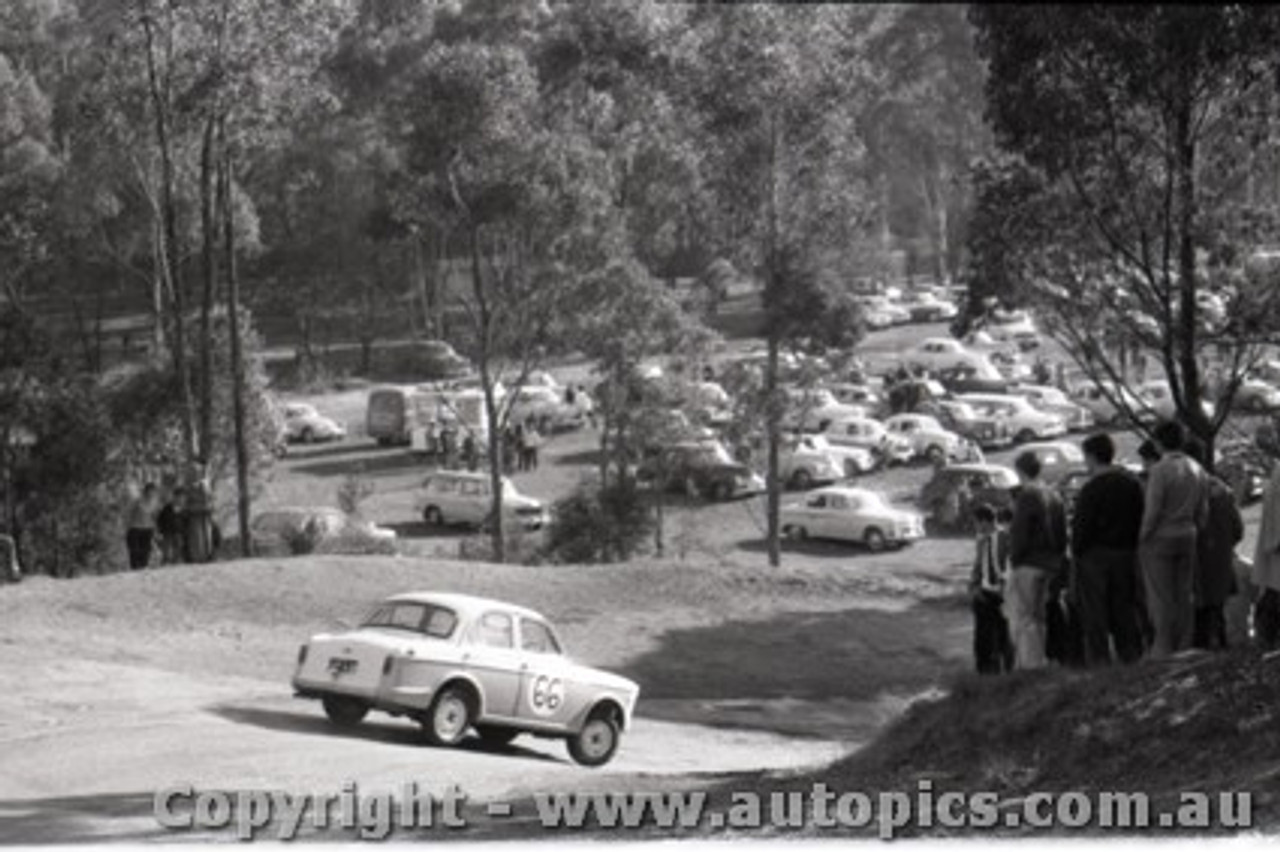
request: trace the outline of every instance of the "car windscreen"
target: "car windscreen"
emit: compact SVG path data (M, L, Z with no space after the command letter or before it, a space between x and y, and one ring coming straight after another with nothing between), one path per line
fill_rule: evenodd
M400 601L381 603L365 620L360 626L396 629L419 633L434 638L445 639L452 635L458 621L456 614L452 610L439 605L416 602Z

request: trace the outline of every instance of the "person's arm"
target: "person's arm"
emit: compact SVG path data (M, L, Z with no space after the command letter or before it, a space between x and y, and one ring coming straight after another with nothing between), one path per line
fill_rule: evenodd
M1151 537L1159 523L1165 488L1164 479L1166 471L1164 465L1158 464L1149 472L1144 502L1144 508L1139 538L1140 542L1144 542Z

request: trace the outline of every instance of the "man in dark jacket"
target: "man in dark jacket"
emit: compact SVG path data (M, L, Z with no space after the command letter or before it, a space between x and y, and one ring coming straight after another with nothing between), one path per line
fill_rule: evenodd
M1023 452L1016 459L1014 464L1022 483L1014 502L1014 515L1010 530L1010 559L1013 566L1006 591L1006 606L1018 669L1039 668L1045 666L1046 610L1050 581L1064 566L1067 538L1065 511L1061 498L1040 480L1041 464L1033 452Z
M1238 591L1235 567L1235 546L1243 539L1244 525L1231 488L1220 478L1214 475L1207 475L1207 515L1204 525L1198 530L1195 573L1193 592L1195 602L1192 647L1210 650L1221 650L1227 647L1225 608L1228 599ZM1186 439L1186 454L1205 468L1208 454L1203 443L1194 437Z
M1133 662L1141 656L1142 642L1139 613L1137 548L1144 507L1143 487L1138 478L1122 467L1114 466L1115 447L1110 435L1101 432L1086 439L1081 445L1090 477L1079 494L1072 526L1072 547L1073 557L1072 596L1078 608L1084 642L1085 664L1091 666L1105 665L1111 661L1113 642L1115 655L1122 662Z

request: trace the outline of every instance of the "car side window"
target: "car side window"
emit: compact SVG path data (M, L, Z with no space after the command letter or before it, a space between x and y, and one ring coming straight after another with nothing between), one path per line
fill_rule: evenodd
M488 647L511 649L514 645L514 627L512 617L508 614L500 612L487 612L479 619L473 632L473 641L477 644Z
M851 508L849 500L842 496L838 495L833 495L830 500L830 508L838 510L845 510Z
M825 495L818 495L810 498L807 502L807 506L810 508L827 508L827 499Z
M543 623L523 617L520 623L521 649L532 653L547 654L560 654L560 649L549 627Z
M460 490L462 495L468 497L474 497L483 496L484 492L481 483L477 481L465 481L460 484Z

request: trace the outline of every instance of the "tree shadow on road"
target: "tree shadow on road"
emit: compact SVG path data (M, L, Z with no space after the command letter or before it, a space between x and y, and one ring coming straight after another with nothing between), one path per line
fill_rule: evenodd
M416 724L401 720L365 721L354 727L346 728L337 726L323 717L301 712L220 703L208 709L211 713L232 722L283 732L353 739L423 748L435 748L424 741ZM487 743L476 737L469 737L451 748L458 751L506 756L555 763L568 762L545 753L522 747L518 742L504 745Z
M323 460L293 465L294 472L320 477L340 477L354 474L374 477L401 474L408 472L419 472L424 476L434 469L423 460L408 451L403 451L371 456L361 456L357 458L350 458Z
M119 830L110 832L109 839L117 841L139 840L166 833L154 820L154 791L100 795L55 797L26 800L0 800L0 845L62 844L91 841L101 842L104 837L101 825L104 821L131 820L125 824L118 824ZM133 820L146 820L134 827Z

